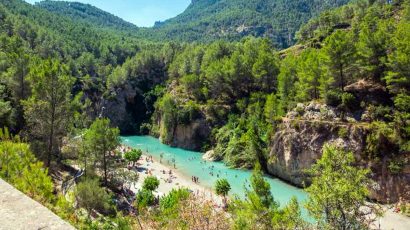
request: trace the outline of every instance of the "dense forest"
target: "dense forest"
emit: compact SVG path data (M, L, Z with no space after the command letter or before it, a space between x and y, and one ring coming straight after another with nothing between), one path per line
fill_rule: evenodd
M76 21L81 21L93 24L94 26L104 28L111 28L115 30L135 30L138 28L131 23L127 22L120 18L97 8L93 6L88 4L84 4L76 2L54 1L42 1L34 4L39 7L58 14L67 16Z
M295 43L295 34L301 25L308 21L312 17L317 16L320 12L346 4L349 0L315 1L310 1L258 0L254 1L234 0L194 0L183 13L171 19L161 22L157 22L153 28L141 28L134 34L140 38L158 41L170 40L180 42L189 42L198 41L208 43L220 39L232 41L237 41L246 36L266 37L274 41L276 47L281 48L289 47ZM82 19L100 25L130 30L134 29L125 22L119 20L111 15L105 14L89 5L66 2L45 1L36 5L47 10L68 16Z
M74 3L45 1L34 6L19 0L5 0L0 3L0 128L0 177L44 205L76 227L84 229L368 229L372 221L366 213L369 209L378 215L381 209L369 202L369 198L383 202L410 199L407 194L410 145L410 4L409 0L345 1L193 1L186 11L177 17L157 24L153 29L141 29L89 5ZM236 196L228 201L229 181L222 179L215 184L215 193L223 197L224 207L217 210L204 200L199 200L186 189L176 189L159 199L153 194L160 182L153 176L143 181L141 190L134 196L130 195L128 185L138 179L138 174L129 169L143 154L141 150L127 151L123 157L117 152L122 148L119 134L149 134L160 138L163 143L193 150L211 151L212 158L224 161L229 167L254 169L244 200ZM305 126L328 133L343 144L325 143L311 147L320 149L309 169L304 171L309 199L304 205L315 222L304 219L301 214L301 204L294 198L287 204L277 204L262 173L267 172L299 185L281 174L275 175L275 163L280 162L281 142L289 129L302 133ZM380 170L393 181L404 181L404 186L398 185L384 198L371 196L370 184L384 184L375 180ZM358 152L350 147L351 139L363 139ZM304 146L290 145L288 152L297 152ZM192 136L180 136L186 128L191 130ZM358 131L365 133L359 138L355 135ZM81 177L77 177L76 167L80 169Z

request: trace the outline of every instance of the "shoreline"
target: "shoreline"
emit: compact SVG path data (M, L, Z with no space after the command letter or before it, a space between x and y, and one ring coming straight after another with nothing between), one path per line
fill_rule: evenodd
M185 188L189 189L192 193L198 197L202 197L211 202L216 206L220 206L222 203L222 198L216 194L209 186L195 183L186 175L178 170L178 168L174 169L173 166L165 163L160 163L156 157L144 151L135 169L134 170L139 174L138 182L132 185L133 192L137 192L139 187L141 187L144 179L149 176L146 172L146 170L151 170L153 176L157 177L160 181L160 184L157 190L160 196L168 194L172 189ZM387 209L384 216L376 219L371 229L377 229L377 227L380 224L381 229L389 229L404 230L410 223L410 218L401 214L395 213L390 209ZM171 184L164 181L169 178L169 174L163 174L163 169L168 173L170 169L174 177ZM145 160L152 156L153 162ZM133 148L132 146L122 145L128 148Z
M201 196L217 205L222 205L222 198L215 194L213 190L207 186L202 185L194 182L187 176L171 166L160 162L153 156L152 157L153 161L147 161L146 159L152 156L144 152L134 169L138 174L138 182L133 184L131 187L131 190L136 193L142 186L143 180L149 176L157 177L160 181L159 187L156 191L158 196L162 196L167 194L174 189L182 188L186 188L190 190L192 194L194 194L197 196ZM170 176L169 171L173 172ZM166 173L164 175L164 169Z

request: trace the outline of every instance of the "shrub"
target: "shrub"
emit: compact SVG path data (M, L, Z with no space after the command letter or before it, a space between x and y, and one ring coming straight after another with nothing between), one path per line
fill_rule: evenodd
M160 182L157 178L153 176L150 176L146 178L145 179L143 183L143 190L153 191L157 189L160 183Z
M160 200L160 209L162 212L171 214L172 213L177 209L178 205L180 202L188 199L190 194L188 190L184 188L180 189L174 189Z
M142 125L141 123L140 129L140 133L143 135L148 135L153 129L152 125L148 123L143 123Z
M332 90L330 90L326 93L325 98L325 103L330 106L334 106L335 107L341 104L342 100L340 91Z
M231 187L227 179L220 179L216 181L215 188L215 192L219 195L223 196L223 197L227 196L229 191L230 191Z
M391 173L396 174L400 173L403 169L403 162L398 160L393 160L389 162L388 168Z
M349 133L349 132L348 128L344 127L339 127L338 134L339 137L344 138L348 137Z
M75 191L75 197L77 202L79 206L87 210L90 215L92 210L96 210L105 213L109 210L110 206L109 204L110 196L105 190L105 189L100 186L100 182L96 179L86 179L78 184Z
M8 131L3 132L0 128L0 177L16 187L16 188L38 201L43 202L50 202L53 197L53 184L51 179L48 175L48 170L44 168L42 163L37 161L34 155L30 150L30 146L25 143L21 143L18 137L14 138L8 135Z
M142 189L137 193L135 202L138 209L145 208L154 204L155 202L155 198L151 190Z
M133 164L139 160L142 155L142 150L140 149L132 149L132 150L127 152L124 154L124 158L130 162L133 162Z
M358 105L358 103L356 99L353 94L349 93L343 93L341 96L341 103L343 106L345 110L351 110L351 111L355 109Z

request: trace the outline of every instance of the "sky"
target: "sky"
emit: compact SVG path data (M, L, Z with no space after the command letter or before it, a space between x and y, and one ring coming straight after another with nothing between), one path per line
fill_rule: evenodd
M143 27L148 27L153 26L156 21L163 21L170 18L176 16L184 11L187 7L190 4L191 0L74 0L82 3L87 3L95 6L103 10L122 18L127 21L133 23L138 26ZM25 0L30 3L38 2L41 0Z

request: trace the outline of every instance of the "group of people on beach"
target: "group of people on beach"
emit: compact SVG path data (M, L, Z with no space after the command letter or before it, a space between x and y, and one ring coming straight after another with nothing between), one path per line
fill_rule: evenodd
M199 177L193 176L192 177L192 182L197 183L195 184L199 183Z
M152 156L150 155L146 157L145 158L146 162L150 162L153 163L154 161Z

